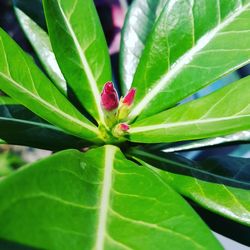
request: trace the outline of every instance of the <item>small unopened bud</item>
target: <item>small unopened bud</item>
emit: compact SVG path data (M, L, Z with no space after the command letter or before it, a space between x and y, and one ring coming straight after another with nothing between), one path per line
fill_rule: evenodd
M137 89L133 88L129 90L125 97L121 99L118 112L118 119L119 121L123 121L126 120L130 111L135 98L136 90Z
M130 128L128 124L124 123L120 123L122 124L119 124L119 128L124 132L127 132L129 129Z
M107 111L111 111L116 109L117 107L118 109L119 101L119 100L117 92L114 87L114 86L112 82L107 82L104 86L103 90L101 94L101 104L103 108Z
M119 123L121 124L118 124L114 127L113 132L112 131L114 137L118 138L123 136L127 134L129 129L130 128L128 124L124 123Z
M136 90L137 89L134 88L130 89L126 96L124 98L122 102L124 105L131 106L133 103L135 97L136 91Z

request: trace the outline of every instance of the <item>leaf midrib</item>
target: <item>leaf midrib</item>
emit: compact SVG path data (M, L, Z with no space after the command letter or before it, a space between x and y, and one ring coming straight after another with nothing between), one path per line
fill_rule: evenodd
M98 129L81 121L77 119L76 119L68 114L64 113L63 111L58 109L54 106L39 97L40 96L35 95L30 91L25 88L19 84L13 79L4 75L4 74L0 72L0 76L1 76L8 81L9 81L23 92L30 96L34 99L36 100L44 106L45 106L56 113L70 121L79 125L95 133L96 134L98 134Z
M22 124L26 124L28 125L40 127L40 128L44 128L57 131L62 132L63 132L62 130L57 127L56 127L52 125L43 123L35 122L27 120L13 118L1 117L0 116L0 121L6 121L18 123Z
M140 114L147 106L151 100L155 98L160 91L169 84L172 79L177 75L177 73L181 71L184 66L192 60L193 56L201 50L216 36L219 31L223 29L236 19L235 18L247 9L250 5L250 2L244 6L240 6L236 9L234 13L230 14L227 18L217 26L199 39L195 46L177 60L176 64L167 72L163 76L160 80L159 79L151 89L143 98L132 110L129 116L129 119L132 120Z
M246 117L250 117L250 115L237 115L239 116L222 117L205 119L201 120L194 120L182 122L175 122L171 123L161 124L146 126L131 127L130 130L130 134L138 133L143 132L156 130L161 129L165 129L173 127L179 127L189 125L203 124L217 122L234 120Z
M94 249L97 250L103 250L104 248L105 239L107 222L108 212L109 206L110 196L112 185L112 177L113 167L116 150L116 148L112 146L106 146L105 148L104 169L103 167L104 173L104 175L102 184L100 188L101 192L100 201L100 205L98 223L97 228L96 243Z
M186 145L183 145L174 147L170 147L163 150L163 152L168 153L183 151L191 149L201 148L211 146L215 146L220 144L229 143L233 141L249 141L250 139L250 132L249 130L245 130L236 133L225 136L221 136L214 138L202 140L190 143Z
M160 169L151 167L152 166L142 159L141 159L139 155L151 158L152 159L164 162L167 164L171 164L177 167L179 167L185 169L209 176L216 179L219 179L235 183L248 185L250 184L244 181L240 181L236 179L223 176L207 171L203 169L196 168L186 164L175 161L156 155L150 153L145 151L135 150L131 153L135 152L136 157L131 154L134 159L140 161L142 161L149 166L154 169L155 169L160 172L161 171ZM174 174L178 175L178 173L171 173ZM169 172L170 173L172 172L166 171L167 173ZM197 177L192 176L195 178ZM216 183L219 184L221 183ZM139 160L138 158L139 156Z
M99 117L102 123L105 124L104 114L100 105L101 102L99 90L98 90L96 81L94 77L91 69L88 63L85 55L81 48L75 33L63 10L61 6L60 0L59 2L58 0L58 5L59 9L67 27L69 32L72 37L73 40L76 47L76 49L80 57L83 68L83 70L85 70L86 75L89 81L89 85L92 91L91 93L92 93L94 98L96 107L99 115Z

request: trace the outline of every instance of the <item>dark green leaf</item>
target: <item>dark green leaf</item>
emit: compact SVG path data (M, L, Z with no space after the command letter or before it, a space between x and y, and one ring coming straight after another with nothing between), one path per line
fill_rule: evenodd
M53 124L63 129L69 133L85 139L98 142L98 129L84 117L59 91L45 76L38 68L29 56L25 54L9 36L2 30L0 30L0 88L6 93L44 119Z
M163 179L179 193L191 199L202 206L214 212L243 224L250 226L250 176L249 172L250 168L250 159L227 157L214 157L199 163L194 162L180 156L169 154L157 154L139 150L134 150L130 153L138 158L142 164L146 166L150 165L164 170L155 169Z
M75 93L79 100L89 113L95 117L98 122L105 124L104 117L100 102L100 94L105 82L112 80L110 61L106 42L95 7L93 0L76 0L72 1L62 0L43 0L43 4L51 42L52 46L61 69L68 83Z
M152 30L148 36L133 82L132 86L137 88L137 95L134 107L130 115L131 120L141 114L140 119L149 115L155 114L168 108L173 106L181 100L209 84L224 75L249 62L250 54L250 38L249 34L250 30L250 0L238 1L240 0L220 1L214 0L206 1L202 0L182 1L167 1L166 5L160 9L159 17L154 24ZM142 23L134 22L130 29L135 29L134 26L145 28ZM143 0L137 0L137 2L146 2ZM129 41L132 47L134 42ZM126 22L131 26L131 21ZM134 18L133 14L130 18Z
M58 150L68 148L81 148L89 145L89 142L84 141L78 138L68 135L61 130L46 122L24 107L13 102L7 97L0 97L0 138L6 140L2 142L5 143L18 145L22 145L39 148L53 150Z
M4 179L0 183L0 237L7 240L44 249L58 249L62 250L75 249L135 249L163 249L166 245L170 249L221 249L219 244L206 226L182 198L169 187L161 178L159 174L149 168L141 168L133 162L127 160L117 148L112 146L106 146L83 154L73 150L65 151L27 167Z
M249 106L250 94L249 87L250 81L250 77L246 77L215 92L207 96L176 107L151 117L139 121L131 125L130 134L130 140L137 142L153 143L168 142L206 138L229 134L243 130L247 130L250 129L250 104Z

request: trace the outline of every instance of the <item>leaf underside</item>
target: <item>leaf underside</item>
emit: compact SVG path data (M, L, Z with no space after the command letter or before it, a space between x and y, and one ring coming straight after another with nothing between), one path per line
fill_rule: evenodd
M17 8L15 8L16 15L26 35L34 49L45 69L51 79L58 89L65 95L67 95L67 84L60 70L58 65L54 54L52 50L51 45L48 34L35 22L27 15L21 10Z

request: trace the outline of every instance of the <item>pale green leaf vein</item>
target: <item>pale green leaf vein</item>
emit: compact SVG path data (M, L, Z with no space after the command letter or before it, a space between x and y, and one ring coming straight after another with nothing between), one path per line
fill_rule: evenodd
M129 117L132 121L136 117L146 108L150 101L154 99L162 89L166 87L171 81L187 64L191 62L193 57L203 49L211 40L215 38L217 34L235 20L235 18L247 10L250 5L250 2L243 7L242 6L237 8L234 13L230 14L226 19L213 29L207 33L197 41L196 45L180 58L164 76L158 81L155 84L152 88L136 106L132 110ZM173 1L169 3L169 8L174 5L177 1Z
M36 95L24 87L19 84L11 78L6 76L2 73L0 71L0 76L1 76L8 81L10 81L13 85L24 93L25 93L29 96L30 96L36 100L44 106L45 106L51 110L72 122L77 124L97 134L98 134L98 129L95 127L81 121L73 117L59 109L49 103L40 97L41 96Z

